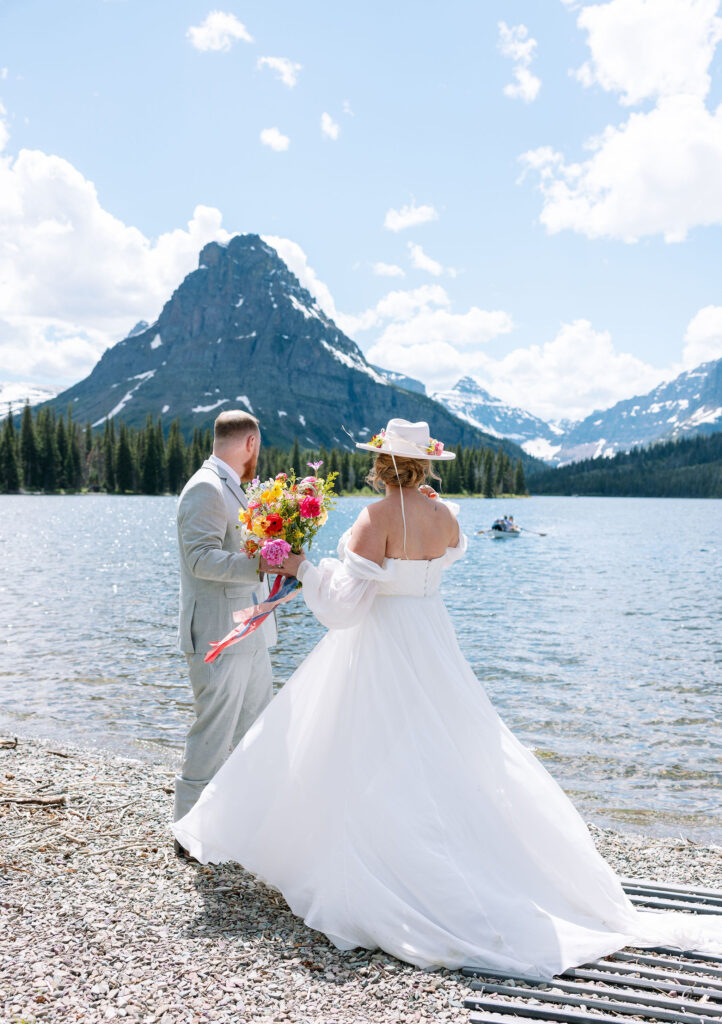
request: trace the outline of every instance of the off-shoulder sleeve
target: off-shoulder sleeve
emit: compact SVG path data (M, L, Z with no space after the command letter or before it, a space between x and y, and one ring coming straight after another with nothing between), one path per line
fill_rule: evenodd
M389 570L354 553L346 550L341 558L323 558L317 566L308 561L301 562L297 575L303 585L301 593L306 604L320 622L330 629L344 629L353 627L363 620L373 603L380 582L388 576Z

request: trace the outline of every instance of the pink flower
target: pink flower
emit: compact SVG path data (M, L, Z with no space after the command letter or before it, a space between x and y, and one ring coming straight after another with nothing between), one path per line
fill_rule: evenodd
M307 476L302 479L298 485L301 492L312 496L317 496L319 485L319 481L317 477L313 476Z
M299 508L301 518L312 519L317 517L320 513L321 506L318 498L314 496L307 496L300 501Z
M282 564L291 551L291 546L284 539L276 539L265 543L261 549L261 554L270 565L277 566Z

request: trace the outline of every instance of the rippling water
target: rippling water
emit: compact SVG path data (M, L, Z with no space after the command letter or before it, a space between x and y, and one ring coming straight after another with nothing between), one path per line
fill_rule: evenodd
M506 724L536 752L588 820L611 826L722 842L722 539L722 507L719 501L542 497L515 501L463 499L459 518L470 539L469 555L445 574L444 594L466 656ZM176 756L192 715L183 657L174 650L178 576L174 498L97 496L0 496L0 687L3 729L51 736L154 757ZM324 632L299 598L279 613L281 642L272 655L279 686ZM314 546L313 557L333 553L338 536L352 521L365 499L343 499ZM498 542L475 534L501 512L510 512L527 528L548 534Z

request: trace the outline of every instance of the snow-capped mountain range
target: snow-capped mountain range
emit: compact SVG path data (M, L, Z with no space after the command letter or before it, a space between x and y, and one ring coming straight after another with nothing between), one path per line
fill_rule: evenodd
M58 392L31 383L21 382L0 382L0 415L7 416L8 410L15 414L20 413L28 400L31 406L53 399Z
M657 387L647 394L618 402L608 409L595 411L581 421L549 423L523 410L510 406L493 396L474 377L464 376L450 390L435 393L433 397L457 415L485 432L516 441L528 454L557 465L592 457L608 457L636 446L702 433L706 434L722 430L722 358L702 364Z
M563 433L562 429L543 420L522 409L510 406L493 396L474 377L466 376L460 379L452 389L434 393L432 397L444 405L458 416L495 437L504 437L514 440L529 454L545 460L552 460L560 448L560 440Z

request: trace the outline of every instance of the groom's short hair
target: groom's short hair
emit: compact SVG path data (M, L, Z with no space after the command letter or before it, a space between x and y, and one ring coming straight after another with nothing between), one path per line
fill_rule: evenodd
M214 441L222 443L231 439L240 440L251 433L260 433L259 422L254 416L244 410L226 410L219 414L214 423Z

